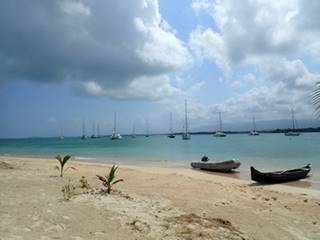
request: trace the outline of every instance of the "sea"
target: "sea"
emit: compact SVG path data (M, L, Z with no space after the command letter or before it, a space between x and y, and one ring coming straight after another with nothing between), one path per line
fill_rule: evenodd
M208 156L210 160L215 161L234 159L241 161L241 166L235 174L227 175L232 177L249 180L250 178L250 166L253 166L262 171L267 171L284 170L294 168L298 168L310 163L312 166L311 177L298 182L295 186L320 189L320 133L304 133L297 137L289 137L279 133L264 133L257 136L250 136L246 134L230 134L226 137L222 138L214 137L211 135L192 135L191 140L182 140L181 135L177 135L174 139L169 138L165 135L151 135L148 137L137 135L135 139L130 136L125 136L120 140L110 140L108 137L82 140L78 137L67 137L63 139L57 138L34 138L12 139L0 139L0 156L17 156L41 158L53 158L58 154L71 154L75 160L89 162L110 163L130 165L137 165L161 167L167 167L190 168L191 161L199 161L203 155Z

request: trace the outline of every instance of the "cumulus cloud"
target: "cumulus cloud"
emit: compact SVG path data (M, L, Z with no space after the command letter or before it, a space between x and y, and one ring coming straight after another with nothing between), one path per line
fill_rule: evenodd
M312 1L308 2L296 0L290 1L283 0L277 1L234 1L230 0L218 1L208 1L194 0L192 6L198 15L201 10L205 14L211 15L215 28L197 26L189 36L189 45L199 62L204 61L212 61L223 71L223 79L234 89L239 89L239 93L227 99L221 104L214 104L211 108L233 113L238 116L247 115L254 112L267 113L272 117L280 117L292 107L298 108L301 113L311 116L313 111L310 102L310 93L316 82L320 80L320 74L316 72L311 72L305 59L316 64L315 59L320 57L318 40L320 36L319 17L320 6L319 1ZM244 85L246 90L242 91Z
M46 0L39 1L35 0L26 1L10 0L0 1L0 26L4 31L0 31L0 79L8 81L19 79L43 82L72 82L84 87L84 91L92 95L105 95L116 97L158 98L178 91L171 83L168 76L188 66L192 61L192 57L183 42L176 37L174 31L160 14L157 0L130 0L125 3L116 0L104 1L78 0L60 0L56 1ZM152 96L151 91L156 92L156 96ZM153 86L157 89L147 89ZM132 89L136 93L131 93Z

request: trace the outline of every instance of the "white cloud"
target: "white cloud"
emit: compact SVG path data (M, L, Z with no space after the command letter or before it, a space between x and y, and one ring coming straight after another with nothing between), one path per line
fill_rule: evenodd
M318 40L320 36L319 17L320 6L319 1L312 1L308 2L295 0L291 1L284 0L276 1L236 1L227 0L223 1L200 1L194 1L192 5L198 15L201 8L204 14L210 14L216 26L216 30L199 25L190 35L189 45L197 59L214 62L222 71L224 75L222 79L235 90L239 89L239 93L227 99L221 104L214 104L212 108L229 112L239 117L257 112L267 119L281 117L285 117L284 112L287 114L288 109L294 106L299 112L311 117L313 110L310 101L310 94L316 82L320 80L320 74L316 72L311 72L303 59L307 57L314 62L314 56L320 56ZM244 87L248 89L243 92Z

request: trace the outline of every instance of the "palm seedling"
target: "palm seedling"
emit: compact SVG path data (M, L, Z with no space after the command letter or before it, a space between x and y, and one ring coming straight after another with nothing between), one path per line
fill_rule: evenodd
M114 185L125 180L121 179L115 180L116 170L117 172L118 167L114 165L113 165L108 174L105 176L96 175L101 182L102 180L103 187L104 185L107 188L106 191L108 194L112 191L113 184Z
M67 155L63 157L58 154L56 157L56 158L59 162L60 166L55 166L55 170L56 168L60 173L60 177L63 177L63 174L69 169L74 169L75 171L75 168L73 167L69 167L65 169L64 168L65 165L72 156L71 155Z
M312 101L315 106L315 110L317 115L318 115L319 118L320 114L320 82L317 82L316 87L317 88L313 91L312 96Z

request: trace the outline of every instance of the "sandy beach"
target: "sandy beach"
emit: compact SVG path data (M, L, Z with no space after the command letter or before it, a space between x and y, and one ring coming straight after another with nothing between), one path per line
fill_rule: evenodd
M267 239L320 239L320 191L283 185L260 186L247 181L186 169L120 166L117 177L125 180L115 186L115 191L109 195L99 192L102 187L95 174L103 175L110 169L109 165L76 162L72 160L67 164L76 168L67 172L63 178L59 177L53 166L58 165L56 160L9 157L0 157L0 240L28 239L166 239ZM73 184L76 188L70 200L64 200L61 189L65 184ZM85 176L90 184L90 190L84 190L78 187L81 176Z

